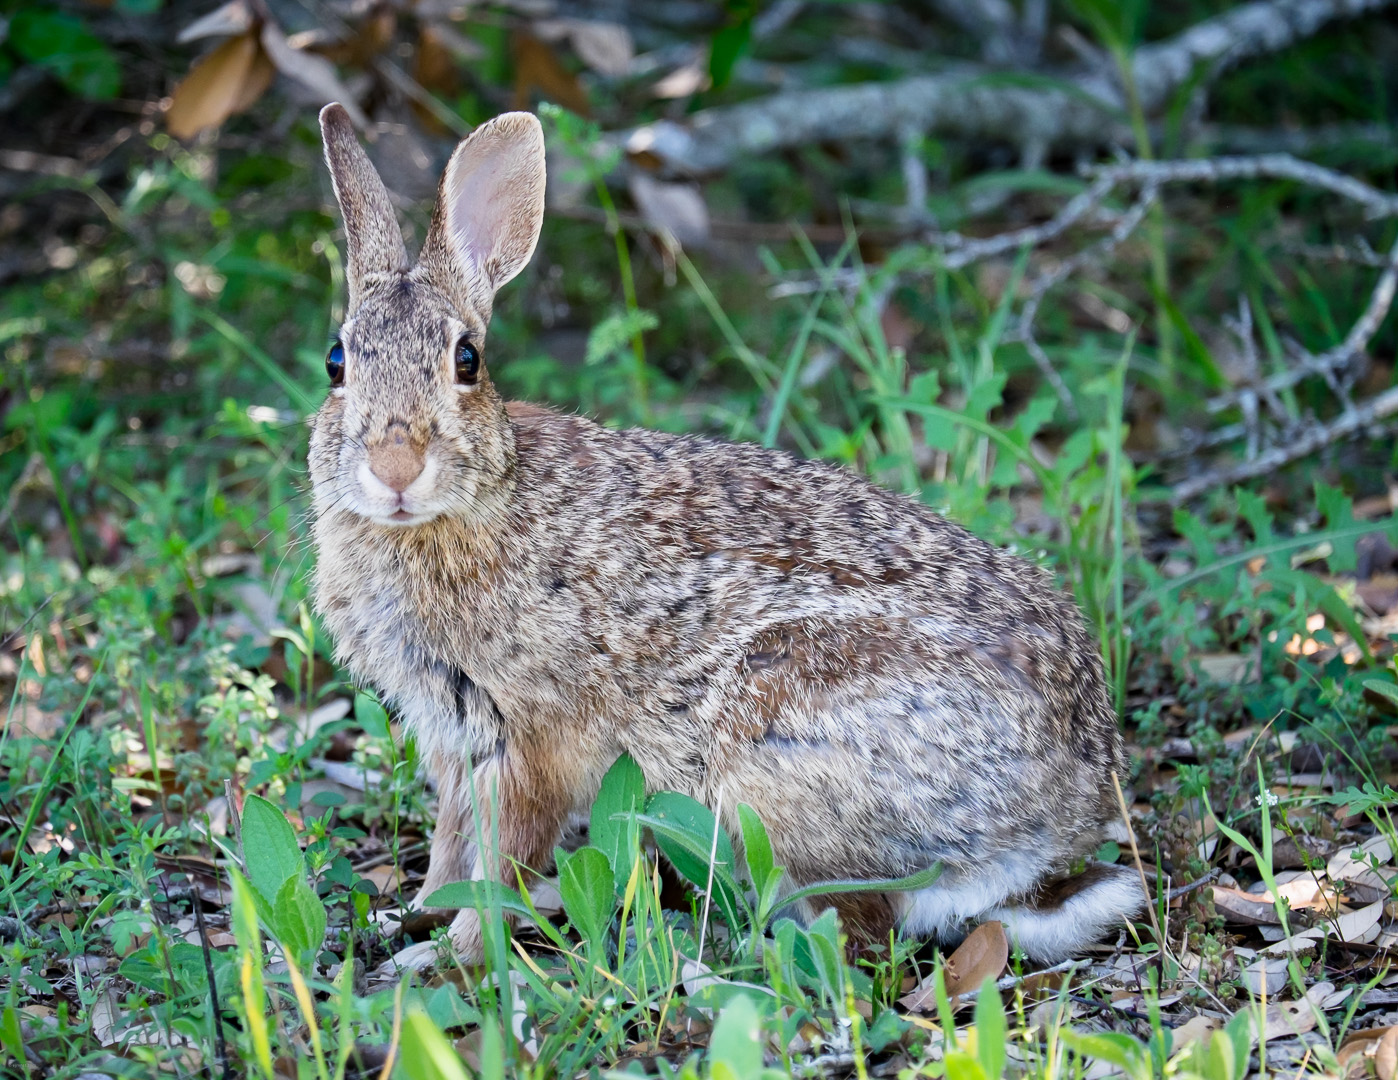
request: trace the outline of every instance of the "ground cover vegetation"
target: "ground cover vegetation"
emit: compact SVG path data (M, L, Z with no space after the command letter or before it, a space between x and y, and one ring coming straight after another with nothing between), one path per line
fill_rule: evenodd
M1394 1076L1398 1065L1394 803L1398 610L1393 297L1398 270L1397 22L1382 1L921 0L907 3L400 2L0 2L0 690L0 1070L14 1076L677 1076L1105 1077ZM1129 838L1098 855L1139 868L1148 916L1072 963L1034 973L991 923L947 956L917 941L848 952L833 913L800 927L781 911L782 877L758 816L739 806L740 836L684 796L651 791L628 758L610 771L580 842L542 883L449 886L436 903L485 911L487 968L403 976L390 957L444 924L417 911L435 800L393 715L341 673L308 605L306 419L325 391L324 355L343 307L343 239L320 158L314 111L332 97L353 104L408 229L420 239L436 176L455 138L505 107L538 108L550 142L550 211L533 265L500 298L487 345L492 374L508 393L603 419L760 442L842 462L1053 568L1096 633L1133 760L1120 785Z

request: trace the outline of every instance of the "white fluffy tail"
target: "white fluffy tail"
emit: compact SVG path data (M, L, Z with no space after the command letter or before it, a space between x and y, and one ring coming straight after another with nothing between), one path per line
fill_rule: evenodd
M1138 875L1128 867L1092 862L1083 872L1069 878L1043 883L1027 896L1015 898L985 913L982 920L997 919L1004 924L1013 942L1032 959L1041 963L1055 963L1102 939L1106 934L1142 912L1145 900Z

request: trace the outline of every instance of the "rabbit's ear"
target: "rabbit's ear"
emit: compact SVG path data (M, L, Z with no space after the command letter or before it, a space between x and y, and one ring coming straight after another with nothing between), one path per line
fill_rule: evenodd
M545 176L544 139L540 123L532 113L516 112L503 114L477 128L455 149L442 178L432 224L423 250L422 261L444 286L452 291L464 290L467 298L481 315L488 316L495 292L524 268L532 255L539 236L544 206Z
M407 269L408 259L392 204L385 186L361 146L349 115L341 104L333 103L324 107L320 116L325 155L346 229L349 299L349 309L353 310L364 290L374 276L400 273Z

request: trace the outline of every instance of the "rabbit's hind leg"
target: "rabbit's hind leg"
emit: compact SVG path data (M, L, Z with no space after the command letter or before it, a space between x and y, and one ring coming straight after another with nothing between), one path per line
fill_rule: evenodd
M1014 943L1036 962L1054 963L1072 956L1085 946L1095 943L1143 910L1143 893L1138 875L1127 867L1091 862L1086 869L1073 876L1042 882L1032 890L987 912L983 918L1001 920Z

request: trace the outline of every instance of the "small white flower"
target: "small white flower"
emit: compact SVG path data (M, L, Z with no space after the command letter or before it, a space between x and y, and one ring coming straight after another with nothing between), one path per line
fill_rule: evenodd
M1279 797L1274 793L1269 792L1265 794L1265 801L1267 806L1276 806L1279 801ZM1256 803L1260 808L1264 802L1264 795L1260 794L1254 798Z

